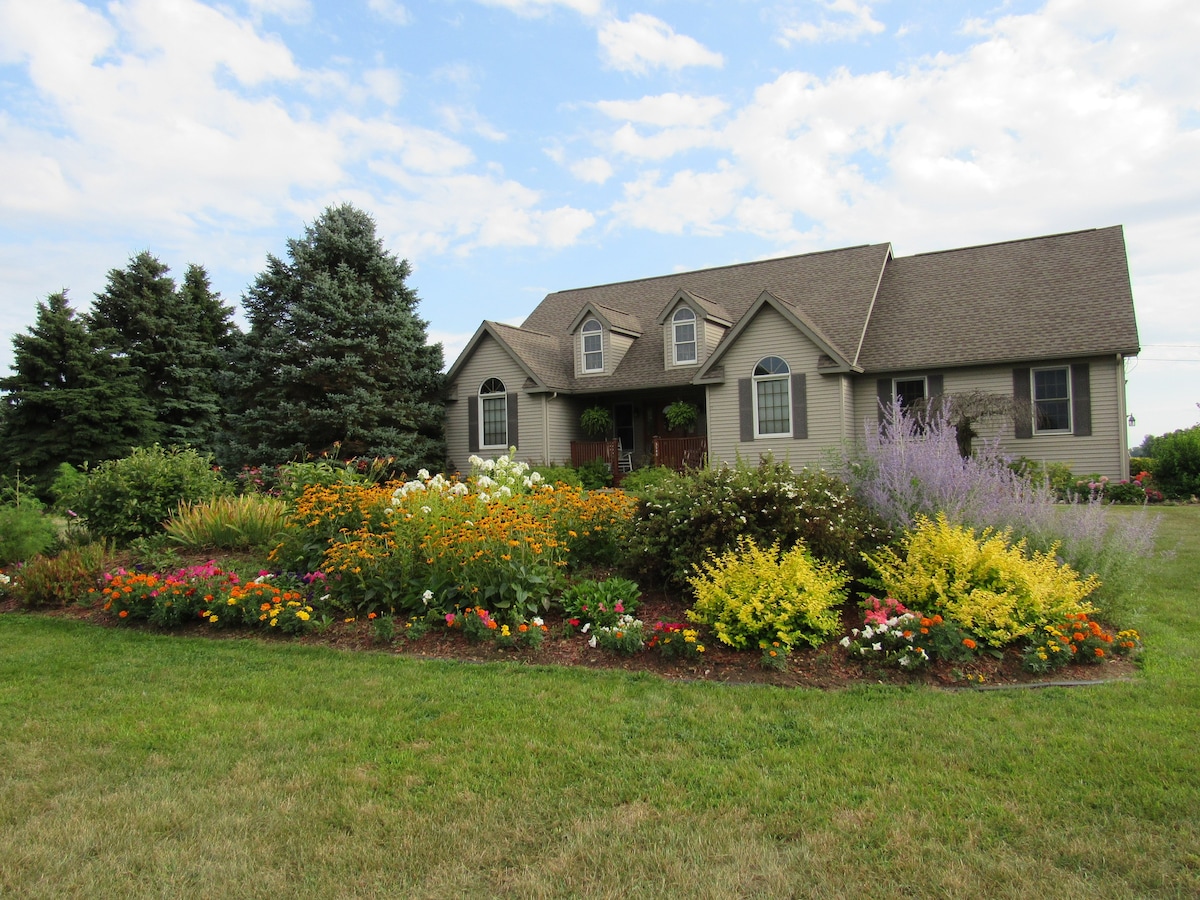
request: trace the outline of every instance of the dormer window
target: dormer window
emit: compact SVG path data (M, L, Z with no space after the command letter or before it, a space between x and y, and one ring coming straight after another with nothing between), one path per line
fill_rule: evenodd
M603 347L603 331L601 323L595 319L590 319L582 325L581 334L583 369L584 373L603 372L604 368Z
M672 317L673 339L673 357L675 365L690 364L697 362L696 317L694 312L689 308L685 306L679 308Z

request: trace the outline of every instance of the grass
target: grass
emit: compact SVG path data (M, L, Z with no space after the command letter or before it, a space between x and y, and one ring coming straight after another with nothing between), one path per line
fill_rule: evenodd
M0 896L81 896L922 897L1182 897L1200 894L1200 607L1200 507L1167 509L1158 544L1172 553L1154 564L1134 623L1147 639L1142 679L1082 689L945 692L877 686L834 692L677 683L619 673L441 662L241 639L186 639L14 613L0 618Z

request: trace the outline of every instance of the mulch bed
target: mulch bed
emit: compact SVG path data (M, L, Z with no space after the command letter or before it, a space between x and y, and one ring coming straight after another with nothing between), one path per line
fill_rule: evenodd
M834 641L815 649L795 649L783 670L764 668L758 650L737 651L710 640L705 641L706 652L697 660L665 659L652 650L627 657L588 647L587 638L565 623L560 615L548 614L544 617L550 632L537 650L499 648L490 642L470 643L460 631L434 627L414 642L399 635L403 623L397 619L397 638L387 645L373 639L373 626L363 616L352 622L337 621L327 630L298 638L277 638L250 631L215 629L201 624L173 630L169 633L210 638L252 638L264 640L294 640L302 644L327 646L345 651L390 653L412 657L480 662L508 661L529 665L567 666L649 673L668 679L831 689L871 684L922 684L945 689L1019 687L1090 684L1135 678L1137 669L1132 660L1113 658L1099 665L1071 665L1042 676L1023 671L1018 650L1011 650L998 659L984 653L966 665L937 663L914 673L852 660ZM645 591L636 615L647 624L685 621L685 603L663 592ZM87 620L106 627L145 627L120 625L116 619L99 609L70 607L59 610L46 610L43 614ZM862 625L861 611L852 604L842 613L845 630ZM0 613L17 609L14 600L0 604Z

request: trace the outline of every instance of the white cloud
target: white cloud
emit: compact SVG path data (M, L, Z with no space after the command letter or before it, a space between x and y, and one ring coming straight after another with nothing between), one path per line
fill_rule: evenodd
M382 19L395 25L406 26L411 24L413 20L411 14L405 6L396 0L368 0L368 8Z
M871 3L860 0L827 0L819 4L832 13L843 14L835 19L823 15L817 22L805 21L783 26L777 39L786 47L794 42L809 43L856 39L862 35L882 33L886 27L872 16Z
M312 5L310 0L247 0L247 4L258 19L267 16L274 16L290 23L303 23L310 19L312 12Z
M604 7L604 0L477 0L485 5L506 9L518 15L530 17L543 15L558 7L572 10L585 16L592 17L599 15Z
M660 172L646 171L636 180L624 185L625 199L614 204L612 211L620 223L661 233L678 234L689 232L704 235L718 235L728 230L723 220L738 207L740 193L747 187L744 175L731 166L721 164L715 172L699 172L685 170L674 173L666 183L660 184Z
M372 96L389 106L396 106L400 101L403 95L403 83L398 73L390 69L378 68L366 71L363 75L363 80Z
M691 126L705 126L728 109L728 103L717 97L703 97L666 93L661 95L647 96L633 101L600 101L595 104L597 109L611 119L654 125L660 127Z
M451 131L457 133L468 131L491 141L503 141L507 139L507 135L482 117L474 107L445 104L437 108L438 115L445 127Z
M584 182L596 184L603 184L613 175L613 167L602 157L591 157L576 162L570 165L569 170L577 178Z
M648 14L636 13L626 21L612 19L602 24L598 36L605 63L616 70L645 75L651 68L663 68L674 71L690 66L723 67L724 59L721 54L708 49L691 37L677 34L667 23Z

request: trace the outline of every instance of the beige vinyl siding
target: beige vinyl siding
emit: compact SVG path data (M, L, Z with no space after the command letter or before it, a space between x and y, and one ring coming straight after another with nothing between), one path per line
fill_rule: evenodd
M528 394L522 389L527 377L524 371L490 335L485 335L476 346L474 353L459 371L455 382L457 399L446 404L446 433L448 468L466 473L470 467L469 404L485 380L493 377L501 379L509 393L517 393L519 432L517 436L509 435L509 444L518 446L518 458L528 461L541 461L546 455L545 432L542 421L542 402L538 396ZM505 451L498 448L477 451L480 456L499 456Z
M608 327L603 327L601 332L604 366L601 372L583 372L582 332L577 329L572 335L575 359L575 375L581 378L601 378L614 372L635 339L627 335L611 331Z
M820 465L827 449L841 446L844 439L844 378L817 374L818 348L773 308L765 307L744 330L722 358L725 382L708 388L708 434L711 460L732 463L738 458L755 463L767 453L796 467ZM785 437L756 439L746 442L740 440L738 378L751 377L758 361L767 356L778 356L788 364L791 373L806 375L808 439L800 440Z
M703 331L704 343L701 355L701 360L706 361L724 337L728 330L725 326L709 321L705 321Z
M566 396L549 394L534 399L540 403L545 403L546 419L547 444L543 462L554 464L571 464L570 441L579 437L579 414L571 398Z
M999 437L1001 451L1014 457L1024 456L1037 461L1066 463L1078 475L1094 473L1120 479L1128 476L1127 446L1124 405L1124 364L1115 357L1099 357L1082 360L1049 361L1032 367L1068 365L1072 362L1089 362L1092 434L1086 437L1064 434L1035 434L1030 439L1015 439L1012 422L995 420L982 422L975 426L980 435L975 444ZM943 391L948 394L981 391L1012 396L1014 366L981 367L940 370L944 378ZM855 438L861 440L865 427L875 427L878 423L876 382L878 377L889 377L886 373L859 376L854 380ZM909 377L931 372L895 373Z

